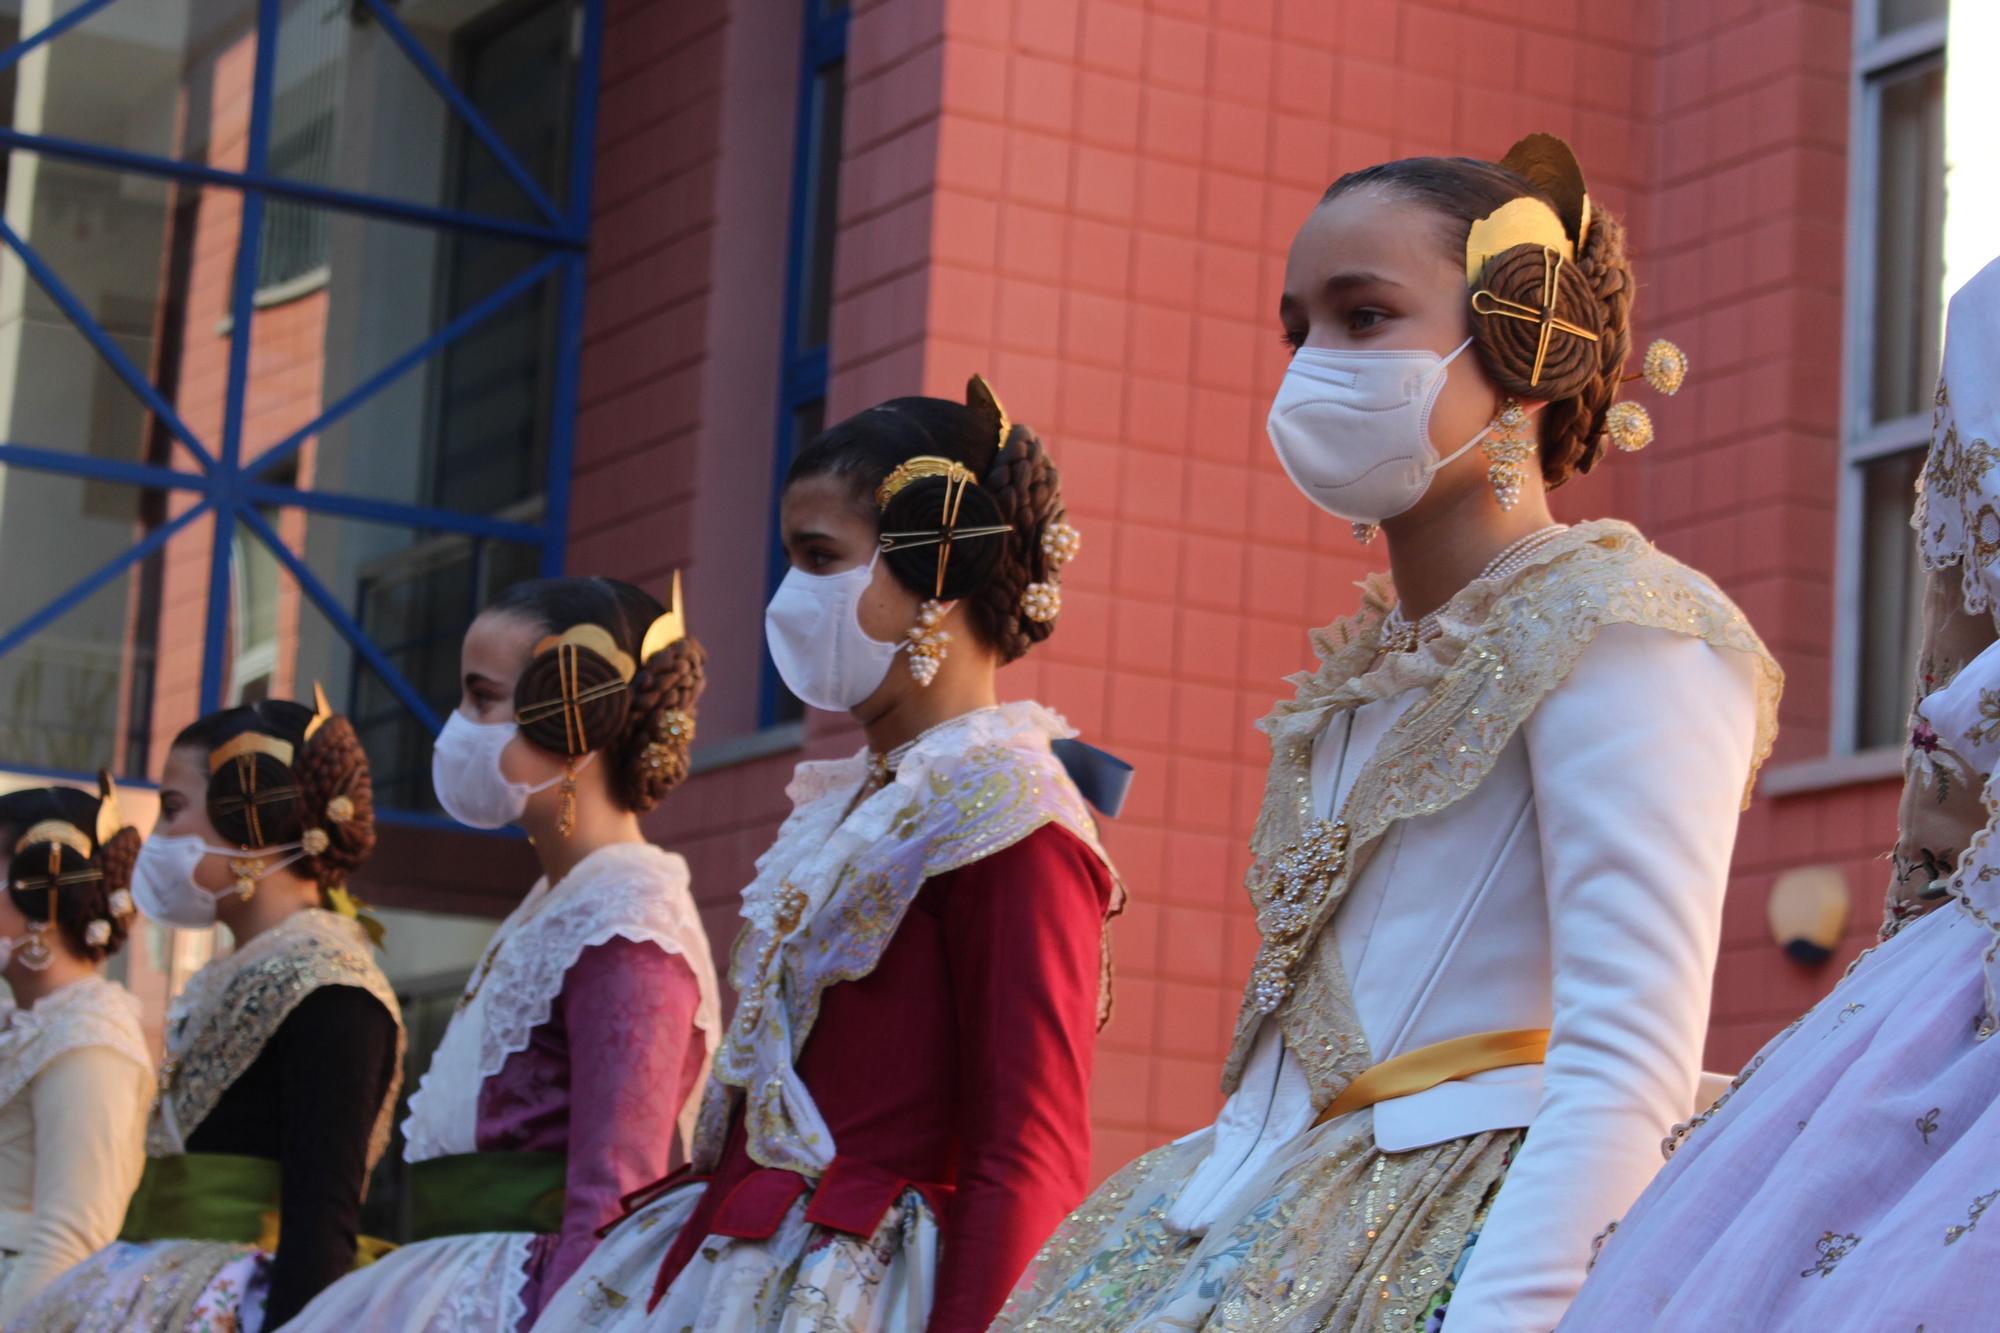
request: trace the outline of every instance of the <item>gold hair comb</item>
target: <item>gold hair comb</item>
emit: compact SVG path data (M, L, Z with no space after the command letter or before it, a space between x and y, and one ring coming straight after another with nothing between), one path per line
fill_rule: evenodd
M45 844L69 848L85 859L92 855L92 841L76 826L64 820L50 819L35 823L16 842L13 851L17 856L34 846ZM52 873L59 869L59 858L51 866Z
M971 471L958 461L937 456L924 455L909 459L892 470L878 487L875 497L879 509L885 509L894 497L913 482L932 477L941 477L960 486L977 483Z
M321 683L315 680L313 688L315 711L304 732L304 740L311 741L317 731L327 722L331 720L334 714Z
M209 768L212 775L232 760L259 754L269 756L288 768L294 763L295 747L284 739L253 731L241 734L213 750L209 757Z
M640 655L640 663L648 661L656 654L686 637L687 633L681 591L681 572L676 570L672 578L667 610L651 624L643 637Z
M99 770L100 803L96 820L96 845L101 849L124 827L115 781L108 770Z

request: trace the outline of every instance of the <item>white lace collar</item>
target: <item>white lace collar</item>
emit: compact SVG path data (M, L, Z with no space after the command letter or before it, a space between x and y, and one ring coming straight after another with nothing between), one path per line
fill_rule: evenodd
M50 993L29 1010L11 1006L0 1019L0 1105L9 1101L57 1056L85 1046L106 1046L150 1071L152 1062L140 1022L141 1007L136 998L116 983L94 974Z

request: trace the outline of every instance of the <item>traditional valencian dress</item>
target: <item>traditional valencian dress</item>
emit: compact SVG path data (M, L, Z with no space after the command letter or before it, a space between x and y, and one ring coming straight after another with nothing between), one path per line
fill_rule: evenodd
M1646 1184L1662 1133L1693 1106L1727 869L1746 782L1771 743L1780 675L1742 615L1705 579L1661 554L1625 523L1596 522L1563 531L1459 592L1413 651L1384 651L1380 641L1389 588L1371 582L1361 613L1313 636L1321 663L1263 723L1274 752L1248 885L1263 938L1223 1075L1228 1101L1215 1124L1139 1158L1110 1179L1053 1235L995 1328L1423 1330L1449 1301L1451 1333L1520 1333L1551 1328L1582 1278L1592 1236Z
M545 1310L539 1329L766 1330L814 1328L984 1330L1037 1243L1085 1192L1089 1160L1088 1086L1104 981L1103 923L1122 895L1081 796L1050 744L1070 730L1036 703L1014 703L971 712L927 733L882 769L863 756L801 765L788 792L795 805L746 892L731 976L740 998L702 1109L693 1178L670 1181L625 1218Z
M147 1111L154 1091L153 1065L140 1025L140 1005L121 985L92 975L45 995L31 1009L8 1008L0 1019L0 1327L4 1327L49 1284L114 1238L142 1169Z
M1757 1054L1724 1098L1669 1143L1669 1163L1611 1234L1563 1329L1628 1333L1730 1328L1830 1333L1925 1329L1937 1333L2000 1327L2000 1195L2000 991L2000 590L2000 261L1975 276L1951 301L1934 435L1916 513L1919 547L1929 572L1918 686L1927 693L1914 718L1884 942L1862 956L1827 997Z
M554 886L540 880L492 938L411 1104L404 1128L413 1202L413 1242L328 1288L286 1329L342 1333L379 1329L410 1333L512 1333L529 1325L545 1299L589 1255L599 1229L619 1215L621 1198L667 1173L673 1148L691 1133L705 1071L720 1034L720 996L684 859L646 843L613 844L589 854Z
M169 1008L159 1096L146 1135L146 1166L117 1240L49 1288L10 1330L91 1333L171 1333L276 1327L355 1261L360 1200L368 1173L387 1144L400 1079L403 1038L399 1008L364 933L351 917L305 908L199 970Z

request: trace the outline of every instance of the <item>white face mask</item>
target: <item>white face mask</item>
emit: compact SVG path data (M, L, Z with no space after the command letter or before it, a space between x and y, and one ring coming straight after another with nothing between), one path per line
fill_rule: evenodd
M530 797L559 783L564 775L559 773L540 783L528 784L510 781L501 769L501 754L519 732L516 722L479 723L454 710L434 744L432 771L434 792L449 817L473 828L493 830L521 820ZM580 771L596 756L593 750L575 767Z
M868 698L882 684L902 644L874 640L863 629L858 618L858 603L873 579L874 559L868 565L829 575L812 575L795 568L789 570L767 607L765 621L767 643L778 672L793 694L810 706L829 711L846 711Z
M1430 412L1448 376L1448 366L1470 345L1470 337L1446 358L1426 350L1364 351L1304 348L1296 352L1275 397L1266 428L1281 464L1299 490L1322 509L1349 522L1377 524L1408 511L1423 497L1437 471L1477 445L1492 430L1490 425L1441 460L1427 430Z
M139 911L161 924L188 929L207 929L215 924L218 899L231 893L249 897L244 888L301 858L304 854L296 842L249 852L210 845L197 835L169 836L155 833L143 843L133 871L132 896ZM219 891L205 889L193 879L201 859L210 854L226 857L233 863L265 860L255 874L241 876L237 884ZM274 860L268 860L274 853L290 853Z

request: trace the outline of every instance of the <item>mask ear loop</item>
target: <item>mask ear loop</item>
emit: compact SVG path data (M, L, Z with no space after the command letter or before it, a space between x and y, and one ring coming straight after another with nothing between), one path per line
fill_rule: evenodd
M1429 441L1429 420L1436 401L1448 379L1449 366L1475 341L1469 334L1464 341L1440 362L1438 378L1424 411L1424 437ZM1451 453L1439 459L1432 469L1433 476L1480 445L1499 425L1497 410L1485 427ZM1547 402L1524 402L1522 405L1530 420L1546 406Z

